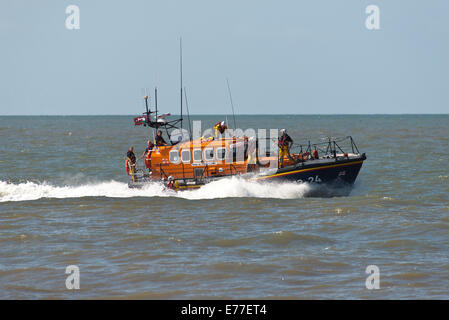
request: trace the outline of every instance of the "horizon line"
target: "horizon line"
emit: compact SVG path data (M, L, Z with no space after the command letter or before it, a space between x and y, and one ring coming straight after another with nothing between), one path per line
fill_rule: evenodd
M288 116L292 115L299 116L334 116L343 115L341 116L350 115L366 116L387 115L449 115L449 113L337 113L310 113L306 114L296 113L269 113L249 114L242 113L240 114L236 114L236 116L281 116L285 115ZM141 114L9 114L0 114L0 117L6 117L29 116L127 116L134 117L141 116ZM223 114L219 113L215 114L211 113L199 113L197 114L190 114L190 116L227 116L230 114ZM171 114L171 116L180 116L180 114Z

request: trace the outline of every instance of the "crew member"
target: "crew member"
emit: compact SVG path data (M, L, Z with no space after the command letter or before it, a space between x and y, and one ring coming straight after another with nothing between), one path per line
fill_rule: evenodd
M279 168L283 167L284 156L287 156L294 164L295 162L290 153L290 148L293 144L293 140L291 138L287 133L286 129L281 129L280 134L281 132L281 137L280 135L278 142L279 150Z
M146 164L149 170L150 171L151 171L151 155L153 151L154 145L151 140L148 140L147 142L147 146L145 150L139 159L145 158L148 154L149 160L150 162L146 163L148 162L145 160L145 164Z
M169 176L168 179L167 188L172 189L174 189L174 181L173 176Z
M154 144L150 141L152 140L148 140L147 142L147 146L145 150L139 159L145 158L148 153L150 154L150 157L154 147Z
M158 130L155 139L156 146L167 146L167 144L163 138L162 135L162 131L160 130Z
M224 133L228 128L225 122L226 121L223 121L218 123L213 127L215 132L215 138L218 138L219 134L224 134Z
M177 191L179 189L179 185L177 180L174 180L173 176L169 176L168 179L167 188L170 189Z
M127 174L132 176L132 180L135 181L136 181L134 174L136 172L136 168L137 160L135 155L133 151L133 147L132 146L128 149L126 161L125 162Z

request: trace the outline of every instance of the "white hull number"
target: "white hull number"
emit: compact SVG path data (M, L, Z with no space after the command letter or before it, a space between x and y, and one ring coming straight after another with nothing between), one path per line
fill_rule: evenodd
M317 174L315 177L311 176L306 179L306 181L305 181L301 179L296 180L296 182L301 183L307 182L310 183L321 183L322 181Z

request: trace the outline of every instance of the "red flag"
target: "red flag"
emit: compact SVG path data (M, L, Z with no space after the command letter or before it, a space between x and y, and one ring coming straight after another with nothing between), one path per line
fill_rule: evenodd
M134 118L134 122L135 126L141 125L145 123L146 123L147 116L142 116Z

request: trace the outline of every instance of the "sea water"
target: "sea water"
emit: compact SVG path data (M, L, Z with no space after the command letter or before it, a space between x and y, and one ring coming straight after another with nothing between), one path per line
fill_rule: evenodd
M129 189L124 165L127 148L133 145L138 158L145 149L151 129L133 126L132 116L60 116L0 117L0 299L89 298L194 299L244 299L248 298L305 299L449 299L449 115L443 115L239 115L236 120L239 128L286 129L295 142L304 143L351 135L367 158L349 196L320 198L307 196L313 185L289 183L268 184L247 181L234 177L211 183L198 190L182 192L166 191L158 182L141 189ZM67 290L65 269L71 265L78 266L80 275L80 290ZM378 266L379 289L368 289L366 268L372 265ZM203 129L211 127L226 116L191 116L192 120L201 120Z

